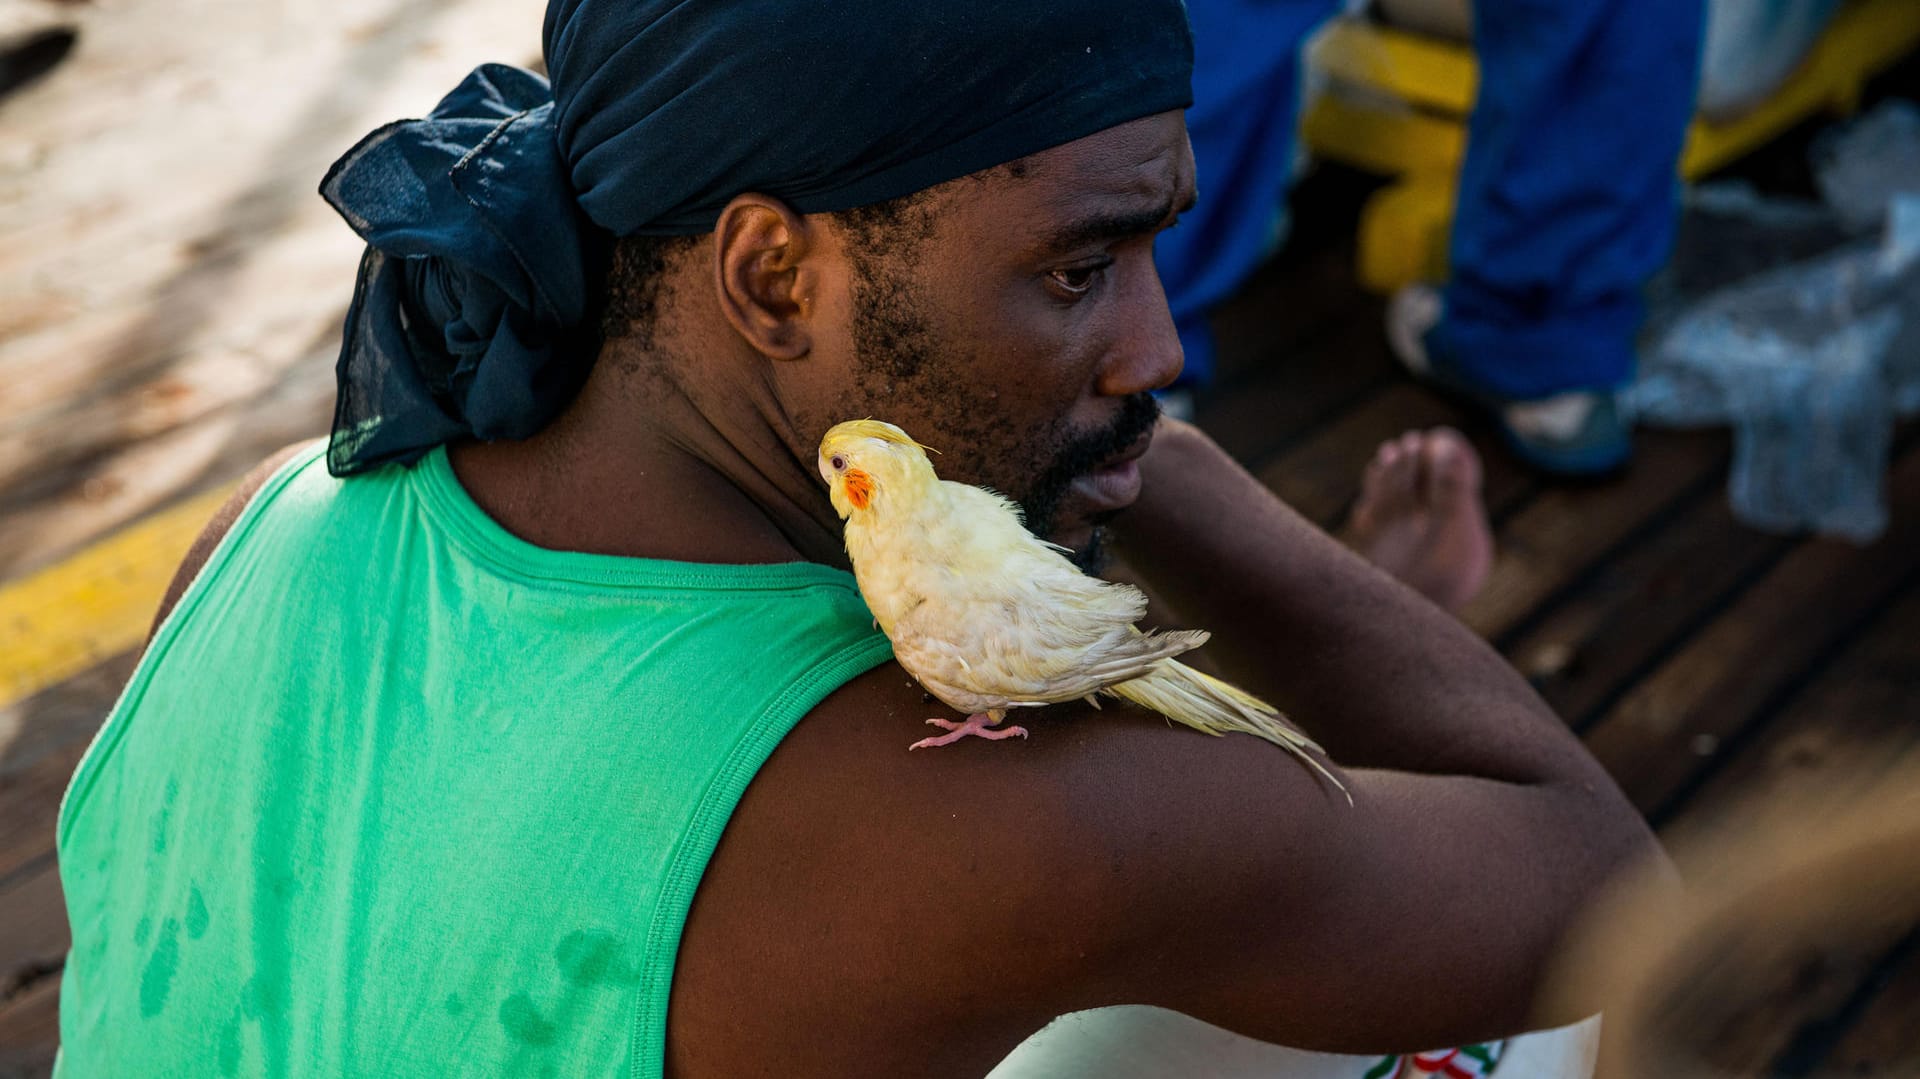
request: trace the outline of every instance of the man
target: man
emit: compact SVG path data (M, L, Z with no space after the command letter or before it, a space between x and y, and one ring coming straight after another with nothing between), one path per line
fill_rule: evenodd
M1252 1036L1317 1049L1374 1052L1452 1044L1521 1029L1557 936L1601 879L1655 850L1643 825L1600 768L1500 659L1445 614L1292 514L1192 427L1156 423L1148 394L1178 374L1180 350L1152 261L1153 240L1196 196L1182 115L1190 55L1181 7L1170 0L981 4L942 18L876 0L852 7L561 0L545 34L556 99L525 73L483 67L427 121L382 129L342 160L325 191L371 242L349 327L329 476L316 449L263 465L183 566L177 601L67 796L60 847L75 941L63 985L63 1074L979 1076L1054 1015L1109 1003L1156 1003ZM811 462L828 424L884 416L940 450L944 474L1018 497L1034 526L1095 561L1104 520L1135 570L1217 634L1219 662L1326 743L1356 798L1351 807L1285 754L1249 738L1203 738L1127 710L1049 709L1027 743L905 753L937 706L890 659L845 571L840 531ZM620 236L604 286L590 283L594 228ZM606 339L586 374L580 325L598 308Z

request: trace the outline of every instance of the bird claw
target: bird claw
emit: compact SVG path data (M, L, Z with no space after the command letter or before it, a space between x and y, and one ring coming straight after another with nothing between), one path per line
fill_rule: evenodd
M1015 736L1025 739L1029 736L1026 728L1018 726L998 727L991 725L1001 721L991 720L985 714L974 714L961 723L938 717L928 718L925 722L951 732L944 735L926 738L909 746L909 750L947 745L970 735L990 740L1000 740Z

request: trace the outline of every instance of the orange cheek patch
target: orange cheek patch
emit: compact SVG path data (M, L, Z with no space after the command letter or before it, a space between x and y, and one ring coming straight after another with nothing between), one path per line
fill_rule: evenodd
M849 469L844 476L844 487L848 502L857 509L866 509L870 502L873 492L873 481L870 475L859 469Z

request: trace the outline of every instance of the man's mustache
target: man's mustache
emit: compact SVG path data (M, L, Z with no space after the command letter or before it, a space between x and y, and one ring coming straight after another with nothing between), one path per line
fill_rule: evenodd
M1032 486L1022 506L1029 529L1044 537L1054 529L1056 515L1067 490L1075 480L1100 468L1131 448L1157 423L1160 413L1158 401L1149 393L1143 392L1125 398L1118 414L1107 428L1074 438L1054 454L1047 468Z

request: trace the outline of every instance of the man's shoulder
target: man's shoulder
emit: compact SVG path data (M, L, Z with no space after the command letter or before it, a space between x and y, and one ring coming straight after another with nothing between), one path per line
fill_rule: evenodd
M944 1029L946 1039L976 1031L1000 1055L1055 1014L1137 995L1140 964L1115 958L1140 948L1196 901L1205 903L1210 885L1191 878L1220 856L1220 843L1195 843L1194 829L1220 831L1255 783L1285 801L1321 797L1316 784L1289 757L1254 739L1211 739L1126 707L1057 706L1013 715L1032 736L995 742L969 738L944 747L909 752L907 746L933 732L926 717L956 718L891 661L843 685L805 717L775 751L743 798L701 885L676 977L676 1007L686 1022L755 985L791 985L819 1008L860 1007L873 1029L899 1040L921 1027ZM1255 763L1243 776L1228 762L1238 754Z
M1198 851L1166 843L1170 836L1231 828L1250 840L1310 839L1315 822L1347 812L1347 802L1289 755L1251 736L1211 737L1169 724L1164 718L1118 702L1097 709L1081 702L1012 711L1006 722L1024 725L1030 737L991 741L968 737L946 746L910 751L908 746L937 731L925 720L965 718L931 697L895 662L887 662L844 684L809 713L781 745L756 781L769 799L808 807L808 819L841 822L822 828L823 841L853 825L878 841L862 848L881 872L919 879L945 878L957 896L970 891L1025 901L1083 889L1089 902L1126 894L1136 901L1179 898L1154 891L1172 885Z
M250 504L272 477L290 462L314 449L321 441L313 439L287 445L271 454L242 477L233 491L197 536L174 575L164 595L153 623L155 631L161 625Z

